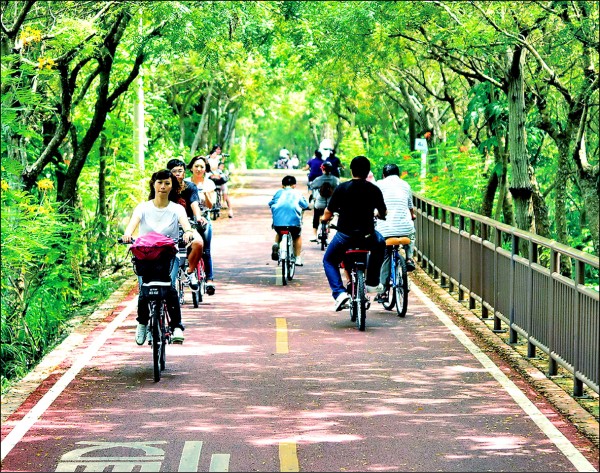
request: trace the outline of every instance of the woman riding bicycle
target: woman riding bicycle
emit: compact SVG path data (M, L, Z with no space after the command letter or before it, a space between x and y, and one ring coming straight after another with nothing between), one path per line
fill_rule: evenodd
M368 265L366 275L366 283L368 292L381 292L382 287L378 286L380 270L385 250L385 240L374 228L374 215L376 210L379 218L385 219L387 210L380 188L366 180L370 170L370 161L364 156L356 156L350 164L352 179L339 185L334 192L322 217L322 221L330 221L334 213L339 213L337 230L325 253L323 260L324 271L330 286L335 303L334 307L336 311L341 311L349 298L341 278L339 267L344 258L346 250L358 247L370 250Z
M212 208L215 198L215 183L207 177L207 172L209 172L210 168L205 157L199 155L192 158L187 167L193 172L191 178L184 178L185 181L193 183L197 188L198 200L201 211ZM212 231L212 222L208 218L206 227L203 232L204 242L203 256L207 275L207 294L212 295L215 290L213 278L213 265L211 253Z
M189 219L195 219L198 224L203 228L208 224L207 220L202 215L198 199L197 187L192 182L184 181L186 165L181 159L174 158L168 161L166 168L176 177L180 186L179 193L180 198L179 203L184 206L187 215ZM193 229L193 234L194 238L188 246L189 251L188 258L188 267L186 273L187 279L192 290L197 290L198 286L198 281L195 269L202 256L203 250L203 240L200 234L197 230Z
M176 203L179 198L178 193L179 183L169 170L165 169L153 173L150 182L150 191L149 200L141 203L135 208L122 238L123 243L131 243L133 233L139 225L139 237L151 232L156 232L169 237L176 243L179 237L179 224L184 229L184 242L189 243L193 239L192 229L184 209L180 204ZM170 320L170 324L173 334L172 341L181 343L184 339L183 333L184 327L181 320L181 312L176 289L176 282L178 271L178 262L175 257L171 272L171 285L166 299ZM137 325L135 340L138 345L143 345L146 339L148 322L150 314L148 305L140 296L138 303ZM138 277L140 288L142 283L142 278Z

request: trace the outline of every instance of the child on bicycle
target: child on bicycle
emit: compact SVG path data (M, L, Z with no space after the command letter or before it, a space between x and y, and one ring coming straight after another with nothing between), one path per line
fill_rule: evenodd
M271 227L276 231L275 242L272 246L272 252L271 257L273 261L278 261L279 244L281 240L281 230L290 227L289 229L293 242L296 266L303 266L303 262L301 257L302 245L301 233L302 217L302 211L308 209L309 205L306 199L301 192L295 189L297 183L295 176L287 175L282 180L282 188L278 190L268 204L271 210L273 222Z

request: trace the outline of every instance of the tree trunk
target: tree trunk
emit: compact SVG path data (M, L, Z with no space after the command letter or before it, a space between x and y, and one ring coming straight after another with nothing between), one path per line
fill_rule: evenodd
M510 190L514 203L516 224L520 229L532 232L534 231L533 222L532 187L529 176L529 166L526 146L525 119L524 81L522 68L525 52L521 47L517 47L513 54L511 67L507 76L507 83L509 110L509 153L512 170Z
M207 94L203 102L202 113L201 117L191 148L191 155L195 156L203 135L204 129L205 131L212 95L212 82L209 86Z

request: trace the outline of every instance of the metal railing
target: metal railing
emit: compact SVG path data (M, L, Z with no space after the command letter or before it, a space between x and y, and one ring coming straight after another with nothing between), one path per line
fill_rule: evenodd
M598 283L599 258L556 242L476 214L440 204L415 194L414 199L417 212L416 229L416 253L423 268L432 275L439 277L442 286L447 286L450 292L457 290L459 301L468 298L469 309L474 309L478 301L481 305L481 319L493 318L493 331L503 332L502 322L508 327L510 344L517 343L519 335L527 341L527 357L535 357L537 348L548 356L548 376L558 375L558 364L573 376L573 396L583 396L583 384L599 393L600 364L599 360L600 318ZM586 273L592 284L586 284Z

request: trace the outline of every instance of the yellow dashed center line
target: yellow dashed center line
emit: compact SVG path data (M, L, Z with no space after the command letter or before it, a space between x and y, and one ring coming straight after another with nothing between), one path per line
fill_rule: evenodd
M287 323L285 318L276 318L276 353L282 354L288 353L288 338Z
M299 467L297 455L296 442L281 442L279 446L280 472L299 472Z

